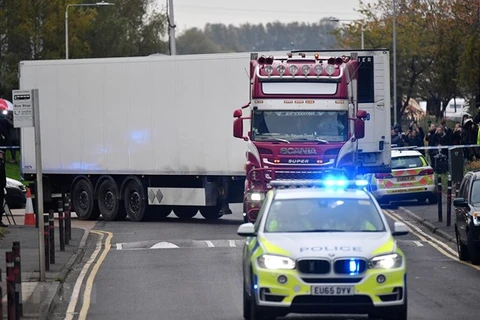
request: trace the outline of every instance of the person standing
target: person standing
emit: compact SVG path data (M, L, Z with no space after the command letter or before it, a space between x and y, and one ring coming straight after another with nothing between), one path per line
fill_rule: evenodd
M6 173L5 156L4 152L0 150L0 227L7 227L7 225L2 221L5 213L4 208L5 197L6 179Z

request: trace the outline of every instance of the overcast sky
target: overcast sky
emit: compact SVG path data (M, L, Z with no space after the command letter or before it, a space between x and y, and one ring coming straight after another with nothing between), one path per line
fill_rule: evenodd
M173 0L174 17L177 35L186 29L193 27L203 28L206 23L220 23L237 25L248 22L254 24L271 22L277 20L281 22L290 22L295 21L312 23L317 22L324 17L335 17L339 19L345 19L350 20L357 19L361 16L354 10L358 8L359 0L236 0ZM159 8L164 8L168 0L156 0L158 4ZM364 3L372 3L377 1L371 0L363 0Z

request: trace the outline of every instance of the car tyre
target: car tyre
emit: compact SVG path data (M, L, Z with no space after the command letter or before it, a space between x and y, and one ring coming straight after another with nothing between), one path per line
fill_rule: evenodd
M479 246L475 245L473 231L469 230L468 234L467 235L467 242L469 257L472 264L476 265L480 265L480 250Z
M243 316L245 320L251 320L251 310L250 312L251 306L251 300L247 293L245 282L244 280L244 283L243 288L244 286L243 293Z
M429 204L436 204L438 203L438 199L436 194L432 194L428 196L428 200Z
M455 228L455 232L457 247L457 249L459 260L464 261L468 260L469 255L468 254L468 246L463 243L462 242L457 228Z

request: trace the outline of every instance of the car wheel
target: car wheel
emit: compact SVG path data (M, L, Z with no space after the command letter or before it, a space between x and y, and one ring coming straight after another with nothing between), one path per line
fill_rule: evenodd
M438 199L436 194L432 194L428 196L429 205L430 204L436 204L438 203Z
M243 291L243 316L245 320L251 320L251 315L250 311L251 307L251 298L248 296L246 288L245 282L244 280Z
M460 235L459 234L457 228L455 228L455 233L457 246L457 250L459 258L459 260L464 261L466 261L468 258L468 247L464 244L461 241Z
M475 245L473 233L472 231L469 231L467 235L467 242L469 257L472 264L476 265L480 265L480 248L476 245Z

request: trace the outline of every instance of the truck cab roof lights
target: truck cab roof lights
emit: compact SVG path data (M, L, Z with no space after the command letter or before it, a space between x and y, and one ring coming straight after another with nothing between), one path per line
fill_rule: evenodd
M277 71L281 78L285 73L286 71L286 67L283 65L278 65L277 67Z
M268 65L271 65L273 63L274 59L274 58L272 55L270 56L265 59L265 63Z
M296 75L298 71L298 67L295 65L290 65L289 68L289 73L293 76L295 76Z
M289 58L292 58L292 53L287 53L287 57Z
M326 70L325 70L328 75L330 76L334 74L335 70L335 66L333 64L329 64L326 66Z
M264 68L266 74L270 77L272 74L274 70L273 66L269 65L265 65Z
M313 68L316 75L319 76L323 73L324 69L322 65L320 64L318 64L313 67L315 68Z
M265 64L266 60L266 58L263 54L261 57L259 57L257 61L258 61L258 63L262 65Z
M303 65L301 69L302 69L302 73L306 76L309 75L311 68L309 65Z

